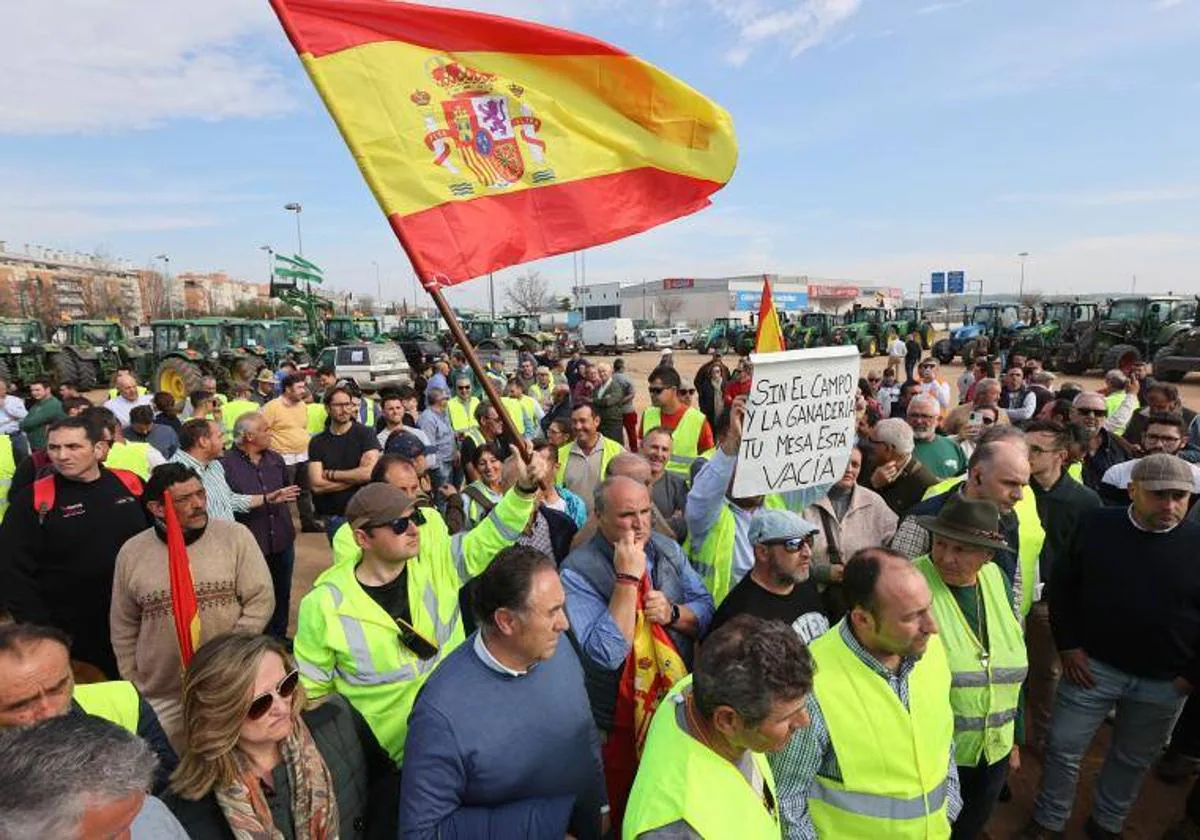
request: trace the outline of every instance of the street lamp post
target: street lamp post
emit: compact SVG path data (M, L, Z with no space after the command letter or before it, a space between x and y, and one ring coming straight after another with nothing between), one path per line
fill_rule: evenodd
M376 305L382 312L384 303L382 293L382 289L380 275L380 267L377 261L371 261L374 267L377 287L377 292Z
M166 254L160 254L154 258L164 261L164 292L167 299L169 317L173 320L175 317L174 303L172 291L172 286L169 267L170 263L170 257Z
M1020 279L1018 305L1019 304L1024 295L1025 273L1025 269L1026 259L1030 256L1029 252L1020 252L1017 256L1021 259L1020 268Z
M300 216L302 209L301 203L292 202L284 205L283 209L295 213L297 240L297 255L303 258L303 253Z
M266 253L268 268L268 283L273 285L274 271L273 261L274 249L269 245L265 244L259 246L259 249Z

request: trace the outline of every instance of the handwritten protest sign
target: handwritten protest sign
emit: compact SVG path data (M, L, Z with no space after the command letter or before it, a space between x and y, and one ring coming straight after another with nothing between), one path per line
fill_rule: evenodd
M860 359L856 346L841 346L752 355L753 381L749 395L733 491L735 498L785 492L835 482L844 473L855 439L855 409Z

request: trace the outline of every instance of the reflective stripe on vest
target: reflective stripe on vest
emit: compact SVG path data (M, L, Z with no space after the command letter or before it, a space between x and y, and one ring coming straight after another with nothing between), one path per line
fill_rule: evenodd
M1018 521L1018 563L1020 570L1020 581L1013 580L1014 597L1019 597L1022 617L1028 615L1034 602L1033 598L1040 580L1040 557L1045 538L1045 532L1037 510L1036 499L1030 487L1025 485L1022 492L1022 499L1012 507ZM923 500L937 496L955 488L966 479L963 475L942 480L925 491Z
M109 721L135 734L137 733L140 715L140 704L138 692L132 683L124 681L111 681L99 683L76 685L73 691L73 698L86 713Z
M144 481L149 479L150 469L148 458L148 452L150 445L146 443L122 441L113 443L103 464L110 469L122 469L135 474Z
M947 770L954 733L950 694L950 673L939 635L931 635L925 652L907 675L909 700L907 709L891 686L849 648L842 634L849 631L844 620L809 645L816 665L813 691L824 718L842 780L818 774L808 792L810 814L818 836L832 838L949 838L950 823L945 810L948 793Z
M478 398L471 397L467 406L464 406L460 398L454 395L447 403L449 418L454 432L462 432L478 426L475 416L475 411L480 402Z
M1007 598L1002 571L993 563L985 563L978 573L977 590L986 626L987 652L983 655L980 639L968 623L957 601L940 576L929 555L915 559L914 565L925 576L933 596L932 608L952 675L950 697L954 713L956 760L960 766L977 767L982 757L990 766L1006 760L1014 745L1014 728L1021 686L1027 675L1028 662L1023 632Z
M690 690L690 677L685 677L670 692L653 715L641 761L625 813L621 835L627 838L636 838L652 830L684 820L697 836L708 838L736 838L740 840L780 840L778 809L769 813L761 796L748 784L738 769L680 728L677 713L686 691ZM772 800L778 801L773 773L763 753L752 753L751 757Z
M706 419L704 414L697 409L688 407L672 432L672 452L666 469L689 478L691 465L699 456L699 441ZM661 409L652 406L644 410L642 420L642 436L649 430L662 426L662 416Z
M15 474L16 465L10 436L3 433L0 437L0 522L2 522L7 511L9 502L8 498L11 488L12 480Z

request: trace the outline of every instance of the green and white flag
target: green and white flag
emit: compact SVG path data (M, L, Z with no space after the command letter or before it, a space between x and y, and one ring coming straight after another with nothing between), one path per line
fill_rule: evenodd
M274 273L276 277L319 284L323 282L323 272L320 267L296 255L289 257L276 253Z

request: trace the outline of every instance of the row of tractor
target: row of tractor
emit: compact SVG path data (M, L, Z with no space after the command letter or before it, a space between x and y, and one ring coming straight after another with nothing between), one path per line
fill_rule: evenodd
M1200 370L1200 323L1197 319L1197 298L1168 296L1110 298L1105 304L1075 301L1050 301L1029 312L1027 320L1017 304L982 304L974 307L961 325L933 346L933 354L944 364L958 357L969 367L977 356L1013 352L1038 359L1049 369L1077 375L1093 370L1130 370L1137 362L1154 360L1156 377L1177 382L1190 370Z
M888 344L898 337L904 339L915 332L923 349L929 349L933 341L934 327L917 307L902 307L893 311L882 308L857 306L843 315L825 313L806 313L796 317L784 313L781 326L787 350L831 346L855 346L864 357L886 355ZM716 349L723 354L733 352L747 354L753 349L757 327L735 318L716 318L709 327L698 332L692 348L704 354Z

